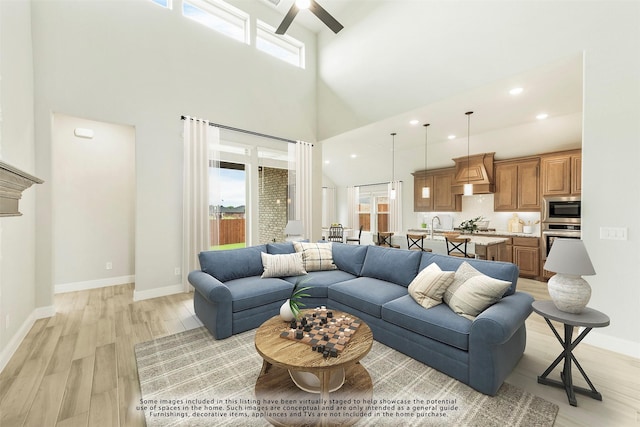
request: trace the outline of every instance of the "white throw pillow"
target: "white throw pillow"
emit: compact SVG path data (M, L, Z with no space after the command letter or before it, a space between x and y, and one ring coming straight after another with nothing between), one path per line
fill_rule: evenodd
M448 288L445 293L444 298L445 303L456 313L470 320L474 320L481 312L501 299L504 293L511 285L510 281L505 281L486 276L474 268L469 263L464 262L457 270L452 284Z
M333 270L337 268L333 261L332 254L332 243L316 243L294 242L294 247L297 252L302 254L303 265L305 270L308 271Z
M417 303L427 309L433 307L442 303L442 299L446 290L450 286L454 279L455 272L449 271L442 271L437 264L432 263L421 271L408 286L408 292Z
M303 266L302 254L298 253L273 255L262 252L261 254L263 267L264 270L261 278L296 276L307 274L307 273Z

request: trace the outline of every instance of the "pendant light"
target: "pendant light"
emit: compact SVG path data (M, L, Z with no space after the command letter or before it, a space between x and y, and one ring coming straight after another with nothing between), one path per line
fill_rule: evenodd
M392 140L392 177L390 195L390 199L394 200L396 198L395 181L395 137L396 133L394 131L392 134L391 132Z
M422 188L422 198L430 198L430 188L427 184L427 179L426 175L427 167L427 153L428 131L428 126L430 126L430 124L424 124L425 130L425 153L424 167L425 173L424 180L424 184Z
M463 195L468 196L473 195L473 184L471 184L469 180L470 168L469 140L470 138L470 118L473 113L472 111L464 113L468 116L468 127L467 150L467 182L463 188Z

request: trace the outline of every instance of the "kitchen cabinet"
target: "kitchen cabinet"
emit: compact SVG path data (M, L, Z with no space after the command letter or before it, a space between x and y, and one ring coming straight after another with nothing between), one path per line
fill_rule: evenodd
M535 237L513 237L506 241L501 251L498 252L498 261L512 262L519 267L521 277L537 278L539 275L540 255L539 238Z
M527 158L500 162L496 162L494 175L495 179L494 211L505 211L509 212L518 211L539 211L541 207L540 199L539 182L540 158Z
M447 168L428 171L419 171L414 173L414 212L460 212L462 208L462 202L461 195L452 193L452 187L455 181L455 168ZM432 196L428 199L422 199L421 189L425 182L425 176L431 188L430 192Z
M548 154L541 157L542 182L542 196L561 196L580 195L581 191L581 150L574 150L564 152Z
M431 195L433 195L433 176L428 174L424 171L420 171L415 173L414 174L414 212L430 212L434 211L433 204L434 197L424 198L422 196L422 190L423 186L429 186Z

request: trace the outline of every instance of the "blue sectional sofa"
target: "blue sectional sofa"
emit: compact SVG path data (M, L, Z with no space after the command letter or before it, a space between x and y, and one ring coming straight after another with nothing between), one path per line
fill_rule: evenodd
M308 272L306 286L310 286L310 297L303 300L307 307L325 306L351 313L365 321L373 331L374 339L432 367L488 395L494 395L521 358L526 344L525 320L530 315L533 298L528 294L516 291L519 268L510 263L459 258L429 253L371 246L350 245L334 243L331 248L336 270ZM201 270L190 272L189 281L194 287L194 305L196 314L217 340L257 327L279 312L280 307L289 296L298 277L262 278L263 268L261 253L282 254L295 252L292 243L275 243L234 250L204 252L200 254ZM485 275L511 282L502 298L481 313L472 321L455 313L444 303L428 309L423 308L408 293L408 286L419 272L434 262L444 271L455 271L464 260Z

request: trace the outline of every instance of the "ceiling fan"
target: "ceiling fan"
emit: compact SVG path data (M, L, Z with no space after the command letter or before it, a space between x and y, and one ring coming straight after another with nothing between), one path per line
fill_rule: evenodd
M295 0L295 1L280 25L277 29L275 34L284 35L290 25L297 14L302 9L309 9L314 14L335 33L337 33L344 28L340 23L323 8L314 0Z

